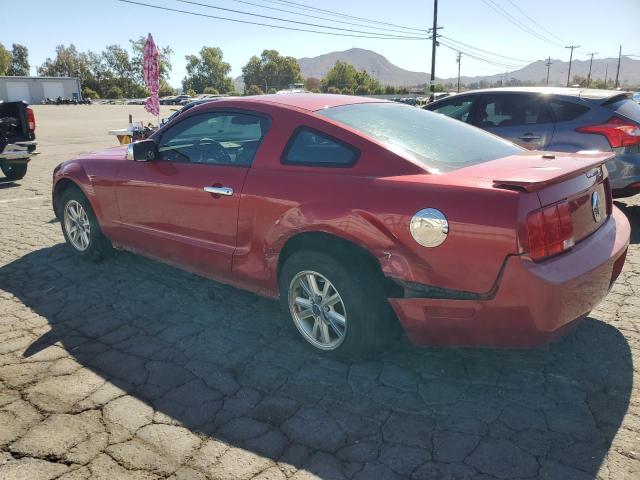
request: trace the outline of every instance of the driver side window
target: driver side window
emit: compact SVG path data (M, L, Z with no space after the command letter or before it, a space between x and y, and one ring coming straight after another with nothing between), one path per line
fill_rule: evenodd
M256 153L261 140L266 132L268 125L266 118L244 113L203 113L188 117L166 131L161 137L158 148L159 160L173 162L211 164L238 166L250 166Z

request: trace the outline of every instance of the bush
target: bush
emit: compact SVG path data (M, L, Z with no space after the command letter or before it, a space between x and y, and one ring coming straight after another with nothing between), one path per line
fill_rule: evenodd
M356 88L355 93L355 94L360 95L366 95L370 94L370 89L365 85L360 85Z
M275 88L272 87L268 89L268 93L270 94L274 94L278 92L277 91Z
M396 93L396 89L395 87L391 85L388 85L384 87L384 93L387 94L394 94Z
M219 95L219 91L216 88L212 87L206 87L203 92L204 94Z
M82 95L83 99L91 98L92 99L99 99L100 97L98 93L94 90L90 88L86 87L85 86L82 90Z
M321 90L318 88L313 88L312 90L311 88L311 93L321 93Z
M246 94L249 95L260 95L264 94L263 90L258 86L256 85L251 85L247 90Z
M106 94L106 98L111 99L120 99L124 97L124 95L123 91L120 87L116 86L112 86L107 92Z
M334 86L331 86L327 88L327 93L332 94L339 94L341 93L339 89L338 88Z
M346 95L352 95L354 94L354 90L353 89L349 87L344 87L340 92L341 94Z
M195 97L197 94L197 92L196 91L192 89L188 89L185 93L191 97Z

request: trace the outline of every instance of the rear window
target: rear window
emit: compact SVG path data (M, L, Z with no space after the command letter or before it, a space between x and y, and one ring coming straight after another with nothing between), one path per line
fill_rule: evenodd
M561 122L574 120L589 111L589 107L584 106L569 102L557 100L550 100L549 104L556 122Z
M329 108L316 112L368 135L382 143L391 150L419 164L429 171L435 173L445 172L522 152L522 148L491 134L448 117L425 110L395 103L366 103Z
M640 123L640 104L639 104L632 100L627 98L625 98L612 103L604 105L613 110L617 113L627 118Z

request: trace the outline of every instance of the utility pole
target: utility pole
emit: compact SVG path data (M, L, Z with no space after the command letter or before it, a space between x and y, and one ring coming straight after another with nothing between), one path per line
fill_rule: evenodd
M592 52L587 54L590 56L590 61L588 74L587 81L587 89L590 85L591 78L592 64L594 55L598 53L599 52Z
M460 90L460 75L461 59L462 53L458 51L456 60L458 64L458 70L457 87L457 91L459 94Z
M608 87L607 83L608 77L608 64L605 64L605 77L604 81L605 85L605 89L609 88Z
M564 47L567 48L571 49L569 64L567 79L567 83L566 86L569 87L570 83L570 77L572 61L573 49L581 47L578 45L570 45L572 46L568 46Z
M436 60L437 34L438 27L437 24L437 16L438 0L434 0L433 26L431 30L432 38L432 53L431 64L430 87L430 102L435 99L435 64Z
M547 67L546 85L548 86L549 84L549 77L550 67L552 64L551 59L549 56L548 58L545 63L545 64Z
M619 74L620 70L621 54L622 44L621 46L620 44L618 61L616 74L615 85L614 89L618 88L619 84Z

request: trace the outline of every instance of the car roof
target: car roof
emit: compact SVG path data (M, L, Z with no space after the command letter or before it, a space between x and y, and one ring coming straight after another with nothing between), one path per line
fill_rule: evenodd
M216 101L223 101L261 103L276 104L311 111L315 111L339 106L366 103L392 103L385 100L367 97L344 95L328 94L306 93L293 93L289 94L273 94L239 97L225 97Z
M598 89L594 89L570 87L528 87L502 87L474 90L461 93L464 94L491 93L497 92L530 93L569 96L586 99L602 100L621 95L627 94L627 92L622 91Z

